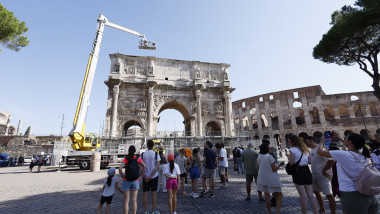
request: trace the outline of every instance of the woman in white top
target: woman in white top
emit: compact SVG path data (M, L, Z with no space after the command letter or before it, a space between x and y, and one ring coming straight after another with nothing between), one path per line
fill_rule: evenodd
M339 188L341 196L341 201L343 213L350 214L359 214L363 213L374 214L379 212L378 207L378 202L376 196L368 195L363 195L358 192L354 185L354 181L360 173L364 167L365 163L367 163L367 158L369 158L369 152L365 146L365 139L359 134L352 133L347 135L344 141L344 145L347 149L347 151L339 150L328 151L323 149L323 143L320 144L318 148L318 154L325 157L332 158L337 162L337 171L339 184ZM362 154L360 151L362 148Z
M169 163L165 165L164 172L163 172L167 179L166 182L166 187L168 195L168 199L169 213L172 214L176 214L177 196L177 190L179 185L180 175L180 168L174 161L175 159L173 154L169 154L168 157L168 161Z
M262 144L260 147L260 154L257 160L258 175L257 182L257 190L264 192L266 205L269 213L271 213L270 195L272 192L274 197L276 201L276 213L280 213L280 210L282 202L283 195L282 194L282 186L280 178L277 171L284 163L283 161L276 165L275 160L272 155L268 154L270 150L268 144Z
M305 214L307 210L307 199L309 199L311 206L313 210L313 213L317 214L318 210L316 198L314 197L312 185L312 175L308 166L309 152L310 154L309 148L302 142L300 140L296 135L291 135L289 141L291 146L288 158L290 166L294 164L299 160L300 160L298 168L296 173L292 176L293 182L295 185L297 190L300 197L300 202L302 213Z

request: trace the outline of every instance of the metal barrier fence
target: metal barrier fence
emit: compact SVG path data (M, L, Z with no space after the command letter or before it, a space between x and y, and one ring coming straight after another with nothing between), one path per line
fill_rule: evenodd
M232 155L232 151L235 147L242 146L246 148L249 142L253 142L255 149L258 149L260 144L261 144L261 140L251 140L246 136L233 137L219 136L204 136L200 137L196 136L166 136L162 137L156 137L155 140L160 140L166 151L166 154L172 154L180 149L185 147L190 149L199 148L203 151L204 146L207 140L214 144L219 143L224 143L229 155ZM147 149L146 146L147 138L142 136L137 137L111 138L105 138L103 139L100 147L95 150L99 151L102 154L113 154L116 156L112 159L117 160L116 155L124 155L128 153L128 149L130 145L135 145L138 154L139 152ZM71 146L71 142L56 142L54 143L54 147L52 161L56 166L61 161L61 157L69 155L72 150ZM272 146L275 146L274 142L270 142Z
M59 165L59 161L60 163L61 161L62 156L67 156L70 151L74 151L73 150L71 146L71 142L69 142L55 141L54 144L52 160L52 165Z

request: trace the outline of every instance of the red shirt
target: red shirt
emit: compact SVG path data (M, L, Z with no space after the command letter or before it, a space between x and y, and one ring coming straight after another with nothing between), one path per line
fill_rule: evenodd
M123 159L124 164L127 165L128 163L128 161L126 157ZM142 160L139 156L137 160L138 164L141 164ZM136 158L136 154L133 158L134 161ZM128 180L125 178L123 178L123 180ZM139 179L139 178L135 180L136 181L140 180Z

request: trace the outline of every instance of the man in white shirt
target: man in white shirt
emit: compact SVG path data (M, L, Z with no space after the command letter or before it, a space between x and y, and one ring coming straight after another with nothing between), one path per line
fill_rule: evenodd
M143 177L143 205L145 213L148 213L148 192L151 191L152 193L152 210L154 210L153 214L158 214L160 213L156 210L157 200L158 175L159 165L161 159L157 152L153 151L154 142L150 139L147 143L147 147L148 149L147 151L142 153L141 157L146 166Z
M313 191L318 201L320 208L320 213L325 213L325 208L323 198L321 192L324 194L329 201L330 209L332 214L336 214L336 203L334 197L332 193L331 183L332 175L332 171L331 167L333 166L335 162L333 159L324 157L317 153L318 148L318 144L316 144L315 138L311 136L305 137L305 144L311 148L309 159L309 163L311 164L311 168L313 179Z
M228 168L228 163L227 152L224 148L224 145L220 143L217 143L216 146L216 148L218 152L218 158L217 156L218 161L219 175L221 180L222 186L222 188L226 188L227 187L226 184L225 173L227 166Z

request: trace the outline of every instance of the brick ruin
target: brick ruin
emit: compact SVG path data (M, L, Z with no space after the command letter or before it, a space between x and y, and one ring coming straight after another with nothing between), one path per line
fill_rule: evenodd
M378 99L369 91L326 95L320 85L287 90L264 94L238 100L232 103L234 118L235 131L236 135L247 136L251 139L255 140L267 138L278 145L285 140L288 134L298 134L302 132L312 135L324 133L324 131L334 131L343 137L344 131L349 130L363 134L368 133L368 138L374 138L376 133L380 133L379 124L380 108ZM352 96L356 96L358 100L352 102Z

